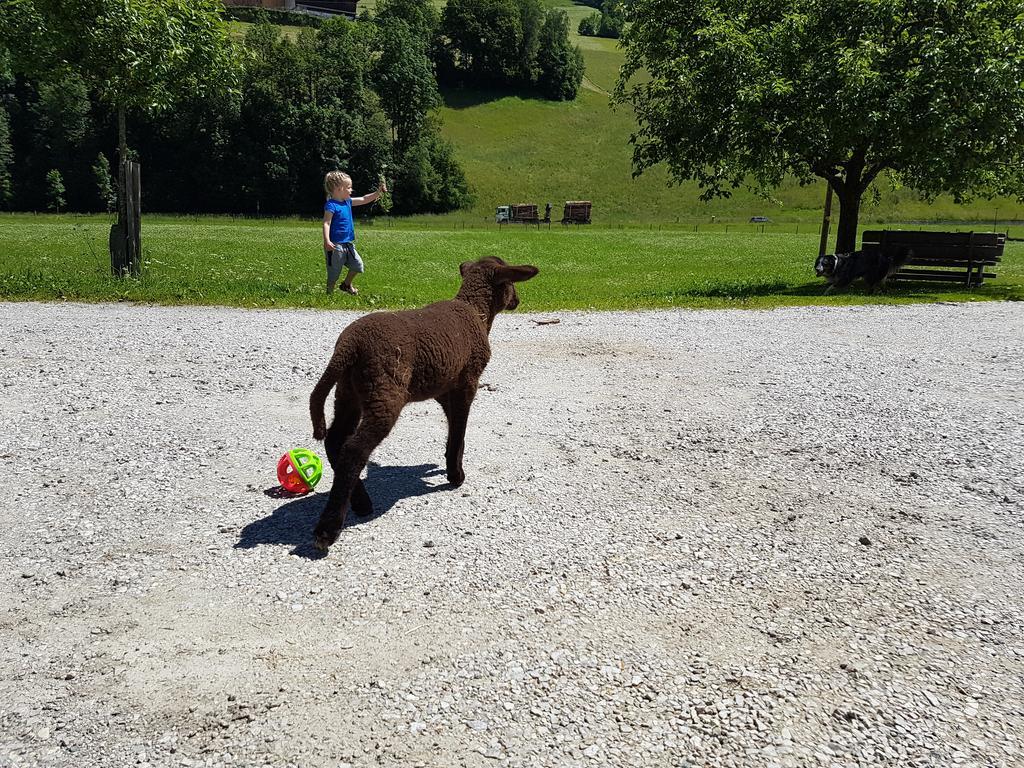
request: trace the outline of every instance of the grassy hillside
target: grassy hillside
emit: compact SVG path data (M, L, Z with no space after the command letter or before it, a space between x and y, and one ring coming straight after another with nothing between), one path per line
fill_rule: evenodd
M801 187L792 181L776 191L777 201L766 201L741 188L731 198L702 204L696 184L668 188L666 172L661 168L650 169L637 179L633 179L628 135L636 128L630 109L610 109L606 95L582 88L576 101L567 104L491 93L458 91L445 93L444 134L452 141L478 199L473 210L465 215L482 218L493 216L494 206L509 202L553 203L559 216L561 203L568 199L592 199L595 223L616 224L659 222L707 222L713 217L744 222L752 215L767 215L781 222L820 221L824 184ZM1011 201L980 202L970 206L957 206L949 198L926 204L908 190L894 191L882 186L880 204L865 203L862 221L975 220L989 227L995 217L1002 221L1024 219L1024 206Z
M511 202L554 203L554 213L561 216L561 203L568 199L592 199L595 224L707 222L714 216L719 220L745 221L754 215L767 215L780 222L819 221L825 192L822 184L801 187L792 182L777 191L775 201L766 201L746 190L737 190L730 199L701 203L695 183L669 188L664 168L649 170L638 179L633 180L629 136L637 128L631 109L610 107L607 93L613 90L624 55L613 40L580 37L574 33L580 19L594 9L553 0L548 5L564 7L570 16L574 42L583 50L587 77L576 101L567 104L505 94L481 92L447 92L442 113L445 135L453 142L477 198L470 217L493 217L494 206ZM1007 200L958 206L949 197L928 205L909 190L894 190L886 183L879 186L881 200L877 205L866 200L862 212L862 223L898 221L972 221L991 226L994 218L1004 221L1024 221L1024 205Z

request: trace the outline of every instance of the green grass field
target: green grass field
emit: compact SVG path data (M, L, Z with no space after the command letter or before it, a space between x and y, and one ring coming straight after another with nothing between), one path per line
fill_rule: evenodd
M255 24L248 22L232 20L228 22L230 36L236 39L244 38L247 32ZM297 41L301 33L305 31L312 33L316 31L308 27L280 25L280 29L283 35L293 41Z
M800 304L837 304L947 300L1024 299L1024 244L1010 243L997 280L969 292L954 285L894 288L883 296L869 296L859 290L827 297L812 271L818 236L812 231L755 230L751 227L705 230L581 227L541 229L517 227L415 228L410 224L390 228L383 222L356 225L368 272L358 280L360 296L324 295L319 221L257 220L147 216L143 226L144 273L140 280L111 279L106 245L109 217L13 215L0 218L0 300L135 301L174 304L215 304L254 307L328 307L365 309L415 306L452 296L458 285L458 263L493 253L513 263L533 263L542 269L541 277L522 287L524 311L571 309L635 309L665 307L767 307Z

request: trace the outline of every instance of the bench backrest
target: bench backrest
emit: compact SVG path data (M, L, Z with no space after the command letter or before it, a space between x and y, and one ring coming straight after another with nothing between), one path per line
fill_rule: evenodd
M1000 260L1004 249L1006 235L1002 233L980 232L948 232L884 230L880 231L865 231L862 236L862 250L879 250L890 253L909 248L913 250L912 264L948 261L970 261L995 264Z

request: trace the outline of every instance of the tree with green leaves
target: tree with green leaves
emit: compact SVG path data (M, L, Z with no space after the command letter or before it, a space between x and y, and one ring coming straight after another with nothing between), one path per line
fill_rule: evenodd
M87 0L70 4L61 0L18 0L5 11L0 27L1 41L12 53L15 70L34 74L42 80L62 79L71 69L105 102L118 113L120 152L125 153L125 114L128 110L157 111L172 106L181 94L231 85L235 72L226 25L221 18L222 4L217 0Z
M33 174L59 167L67 191L65 196L70 202L70 208L78 210L88 205L92 190L88 182L89 159L94 148L96 126L91 115L92 106L84 83L75 73L69 72L63 78L38 83L37 100L28 107L33 143L28 158Z
M516 84L521 70L520 53L524 38L522 24L523 18L515 0L449 0L444 9L439 31L441 39L439 68L447 78L470 83L506 86Z
M117 113L120 162L127 158L126 115L128 111L154 112L171 107L182 94L229 86L234 82L235 69L220 0L83 0L71 4L63 0L18 0L5 3L0 18L0 46L10 50L15 71L32 75L43 81L61 82L70 72L77 74L88 88ZM124 183L119 173L119 212L124 215ZM139 254L133 254L134 268Z
M9 56L5 50L0 49L0 207L8 208L14 197L14 179L13 175L14 161L13 141L11 131L10 115L8 111L9 92L14 83L14 78L9 66Z
M396 19L403 21L413 29L418 38L431 43L436 35L440 22L440 15L432 0L379 0L376 6L376 21L381 22Z
M4 106L0 103L0 207L7 208L13 199L13 179L12 170L14 161L8 114Z
M46 175L46 185L49 208L59 214L61 209L65 205L65 200L64 196L66 191L61 173L56 169L51 169Z
M621 0L604 0L601 6L601 11L583 18L580 22L578 28L579 34L585 36L596 36L615 39L619 38L625 21L625 13L628 5Z
M473 199L464 174L455 158L453 146L440 136L439 126L431 125L424 131L417 142L398 158L398 163L392 174L394 181L393 199L395 211L399 213L430 212L441 213L470 205Z
M251 27L244 40L245 72L241 87L240 124L235 143L240 161L238 172L245 177L252 204L268 214L318 210L322 203L324 172L344 167L351 174L356 189L375 188L381 166L390 159L389 130L377 99L369 87L369 71L374 35L373 25L332 18L316 31L304 31L295 42L280 34L279 28L264 23Z
M429 51L430 39L422 37L418 30L400 19L389 16L377 20L381 51L372 68L371 77L374 88L380 98L380 104L392 125L394 144L399 155L417 141L430 111L440 106L441 100Z
M585 68L582 54L578 47L570 43L568 37L569 22L568 15L559 8L548 9L539 37L538 66L538 85L545 96L553 100L571 100L575 98L581 83Z
M836 251L855 251L861 197L882 173L928 197L950 192L957 198L1023 192L1024 179L1024 20L1018 0L750 0L634 0L623 36L627 56L616 91L616 101L633 105L639 126L633 137L635 174L664 161L673 181L697 180L706 200L748 183L767 194L790 174L802 183L824 178L841 203Z
M530 89L539 88L550 98L566 98L564 84L573 78L564 75L573 69L577 61L568 37L568 22L562 23L537 0L448 0L442 15L435 55L439 78L444 82Z
M601 18L601 13L592 13L582 18L579 23L577 29L578 34L582 36L596 36L600 26Z
M116 194L113 185L110 164L105 155L101 151L92 167L96 187L97 197L107 213L112 212L116 205Z
M520 27L522 31L522 36L518 43L518 49L516 53L516 60L518 64L515 71L515 81L526 86L532 86L536 84L540 72L537 60L541 43L540 36L545 17L545 10L540 0L514 0L520 16Z

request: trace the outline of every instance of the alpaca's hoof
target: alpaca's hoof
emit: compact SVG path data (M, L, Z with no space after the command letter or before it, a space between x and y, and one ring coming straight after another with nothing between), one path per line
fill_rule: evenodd
M352 493L351 507L353 512L360 517L368 517L374 513L374 504L367 492L367 489L361 485L357 485Z
M447 473L447 478L450 484L454 488L458 488L465 482L465 472L461 470L449 470Z
M372 501L367 494L358 495L354 494L351 500L351 509L354 514L361 517L371 516L374 512Z
M332 535L322 531L314 531L314 545L318 552L322 554L327 554L331 545L337 540L337 534Z

